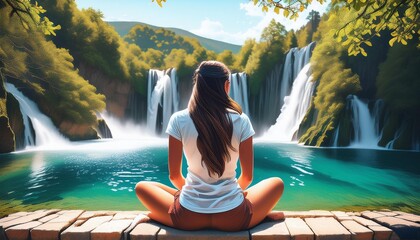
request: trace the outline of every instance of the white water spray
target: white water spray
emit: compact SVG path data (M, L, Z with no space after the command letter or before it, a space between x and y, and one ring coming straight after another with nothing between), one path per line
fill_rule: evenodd
M289 95L291 91L291 87L294 81L297 77L299 73L303 68L303 67L309 63L312 51L315 45L315 42L313 42L301 49L295 48L290 49L286 56L284 63L283 72L281 80L280 97L280 105L283 106L284 102L284 98Z
M354 131L354 138L351 144L351 147L366 148L376 148L378 147L377 143L379 138L377 130L378 129L375 125L376 121L375 119L375 115L370 114L368 104L362 101L356 96L353 95L351 99L352 116L352 120Z
M304 117L308 108L309 108L314 88L314 84L311 77L310 64L308 63L300 72L294 82L292 88L291 94L284 99L284 104L282 108L279 116L276 121L276 124L271 127L267 132L264 137L265 138L272 140L287 142L296 140L295 135L298 129L300 124Z
M13 95L17 99L19 103L25 128L24 133L25 137L24 142L26 147L31 146L54 147L68 144L68 140L63 137L59 132L49 117L41 113L36 103L31 100L25 96L14 85L9 83L5 83L6 91ZM35 132L35 138L32 134L29 121L32 123L33 128Z

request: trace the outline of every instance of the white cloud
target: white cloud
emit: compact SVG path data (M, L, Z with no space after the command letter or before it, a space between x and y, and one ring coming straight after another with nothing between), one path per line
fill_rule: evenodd
M240 3L240 9L243 10L241 9L245 10L247 16L262 16L264 15L260 8L256 7L253 3L253 2L249 1L251 2L245 3Z
M242 45L246 39L253 38L258 40L264 28L268 26L269 22L273 19L285 26L286 30L290 30L292 29L297 30L307 23L306 17L311 10L319 11L321 16L326 10L328 2L322 5L315 0L306 10L302 12L297 20L291 20L283 16L281 11L279 15L270 10L266 13L262 11L260 7L254 5L252 1L246 3L240 3L240 9L245 11L245 15L249 18L256 20L256 24L243 31L231 33L225 31L221 22L208 19L202 21L199 29L192 30L193 33L205 37L227 42Z
M264 28L268 26L269 22L273 19L285 26L286 30L290 30L292 29L297 30L307 23L306 17L311 10L319 11L321 16L326 10L328 2L322 5L315 0L306 10L302 12L297 20L291 20L283 16L281 11L279 14L274 13L271 9L267 12L263 12L260 7L254 5L252 1L245 3L240 3L239 8L245 12L245 18L252 19L255 24L244 31L234 32L226 32L221 22L208 19L203 20L200 25L200 28L192 30L190 31L196 34L205 37L235 44L242 45L247 39L252 38L259 40L261 34Z
M217 40L241 45L243 42L242 37L236 33L229 33L225 31L221 22L217 21L213 21L209 19L206 19L201 22L200 27L199 29L195 29L190 31L194 33L201 36Z

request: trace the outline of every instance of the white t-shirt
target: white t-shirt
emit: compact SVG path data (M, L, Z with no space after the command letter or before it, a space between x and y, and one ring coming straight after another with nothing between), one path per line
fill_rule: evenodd
M196 141L198 136L198 133L187 109L174 113L170 118L166 133L181 141L183 145L183 151L187 161L188 171L185 184L182 189L179 200L182 206L192 211L202 213L215 213L228 211L240 205L244 198L242 190L237 182L236 175L236 169L239 156L239 144L255 134L253 127L247 115L234 112L229 113L233 124L232 145L237 151L229 150L231 160L225 163L225 170L220 178L216 174L209 176L206 165L202 161L201 155L197 147Z

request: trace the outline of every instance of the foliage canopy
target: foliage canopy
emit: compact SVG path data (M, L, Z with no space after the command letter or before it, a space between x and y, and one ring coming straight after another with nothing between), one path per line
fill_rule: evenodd
M372 46L371 39L375 36L380 36L386 29L392 37L389 42L390 47L396 42L406 45L409 40L415 38L420 39L420 1L398 0L331 0L331 8L343 8L357 13L354 17L337 28L334 36L336 40L346 47L349 55L356 55L361 54L366 56L367 54L364 48L367 46ZM293 19L297 19L300 12L304 11L312 2L312 0L301 0L297 1L285 0L253 0L254 4L259 6L266 13L270 8L279 15L281 11L284 16ZM326 0L316 0L323 5ZM420 40L417 46L420 47Z

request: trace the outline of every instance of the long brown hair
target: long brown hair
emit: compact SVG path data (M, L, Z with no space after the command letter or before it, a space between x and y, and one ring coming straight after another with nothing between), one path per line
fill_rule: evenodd
M225 90L225 82L229 81L230 71L223 63L215 61L204 61L199 66L194 73L193 80L194 85L192 94L188 105L189 113L193 121L198 133L197 142L197 147L202 157L202 161L207 167L209 176L216 174L221 177L225 169L225 162L230 160L229 149L236 150L232 145L231 140L233 132L233 126L228 109L235 111L240 114L242 113L241 107L233 100L229 96Z

